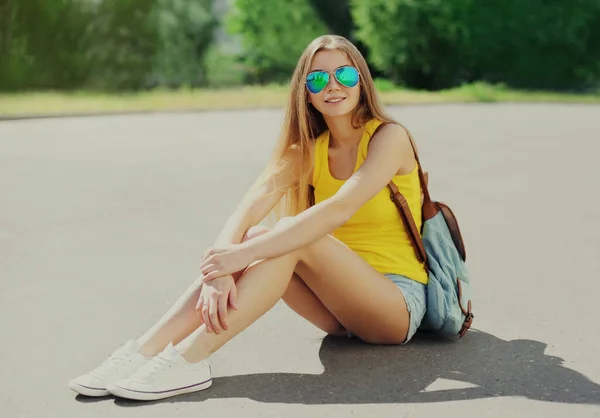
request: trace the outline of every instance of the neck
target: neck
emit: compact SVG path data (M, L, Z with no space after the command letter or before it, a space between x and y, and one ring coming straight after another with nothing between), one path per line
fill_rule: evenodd
M361 138L363 129L362 127L355 129L352 125L352 114L335 117L325 117L325 120L330 131L330 146L337 147L353 146L359 142Z

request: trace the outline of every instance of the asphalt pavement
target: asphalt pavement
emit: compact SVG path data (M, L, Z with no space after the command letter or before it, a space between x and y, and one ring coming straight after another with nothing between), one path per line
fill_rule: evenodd
M65 386L69 379L96 366L126 339L139 336L171 306L178 296L198 274L199 259L268 158L283 119L282 110L181 113L0 121L0 418L51 417L315 417L600 417L600 259L600 168L600 105L469 104L392 107L391 113L411 130L419 147L433 197L451 205L460 222L474 288L474 330L460 341L442 341L420 333L406 346L371 346L354 341L330 338L280 303L212 357L214 385L204 392L153 402L131 402L110 397L91 399L76 395Z

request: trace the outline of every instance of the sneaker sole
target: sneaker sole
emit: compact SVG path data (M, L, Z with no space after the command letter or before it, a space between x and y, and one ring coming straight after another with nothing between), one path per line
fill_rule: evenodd
M98 397L109 396L110 392L107 389L95 388L84 386L75 382L69 382L68 387L75 392L82 395L92 397Z
M127 399L144 401L145 400L157 400L179 395L184 394L191 393L207 389L212 385L212 379L198 384L182 388L153 392L140 391L129 389L114 385L108 385L107 389L112 395Z

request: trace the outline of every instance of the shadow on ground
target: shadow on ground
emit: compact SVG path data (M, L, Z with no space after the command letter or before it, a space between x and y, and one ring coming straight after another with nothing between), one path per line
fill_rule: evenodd
M205 391L154 402L135 402L119 399L114 402L122 406L138 406L162 402L193 402L221 398L246 398L267 403L331 404L390 403L414 403L477 399L504 396L518 396L536 400L577 404L600 404L600 386L581 374L562 365L563 359L543 354L547 344L531 340L506 341L484 332L472 331L459 342L442 341L427 334L417 334L410 344L402 347L368 345L354 339L350 340L328 336L324 338L319 355L325 370L321 375L283 373L244 375L215 378L212 387ZM439 378L468 383L477 387L457 389L424 390Z

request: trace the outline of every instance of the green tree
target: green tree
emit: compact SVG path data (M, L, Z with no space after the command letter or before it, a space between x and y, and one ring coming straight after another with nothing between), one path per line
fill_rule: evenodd
M559 89L581 89L599 82L598 57L600 53L600 2L596 0L576 0L568 2L560 0L533 0L526 2L518 0L491 0L484 3L476 0L393 0L352 0L351 12L358 28L357 37L369 47L369 60L395 82L418 88L439 89L477 80L501 82L513 87Z
M326 25L330 33L336 34L351 39L353 38L354 24L350 11L350 0L329 0L325 1L321 0L309 0L309 2L315 15Z
M156 0L103 0L96 5L94 22L88 27L86 41L89 46L87 57L92 64L92 70L89 81L90 85L100 89L117 90L134 90L143 88L151 83L151 76L157 50L158 36L158 31L152 20L155 12Z
M14 3L13 0L4 0L0 5L0 62L3 62L3 59L7 59L9 54L12 37L12 23L14 18L13 13L13 7Z
M469 34L465 22L459 18L471 0L455 0L451 2L440 0L422 0L418 2L407 0L352 0L352 14L357 25L357 38L367 45L370 51L369 59L376 68L380 70L395 83L422 88L438 88L453 84L470 77L468 63L470 59L468 50L461 48Z
M134 90L156 85L201 85L205 76L204 63L206 52L211 45L216 23L211 0L4 0L0 0L0 89L73 89L85 87L112 90Z
M470 31L469 43L464 47L471 49L474 57L474 72L481 79L497 82L502 82L514 87L557 89L584 89L600 81L600 2L596 0L575 0L566 2L559 0L532 0L525 2L514 0L495 0L492 8L482 7L473 2L466 17Z
M355 36L357 28L351 13L351 0L309 0L315 14L324 22L328 29L329 33L340 35L350 40L359 50L365 58L369 56L369 51L366 45L359 39ZM377 77L381 75L376 68L371 68L372 75Z
M87 2L72 0L26 0L14 1L8 0L2 8L1 20L2 24L0 39L0 75L0 88L5 89L38 88L70 88L84 82L88 70L88 66L84 56L85 46L82 36L91 18L91 12Z
M228 25L232 33L240 35L242 47L242 55L249 81L262 83L287 81L291 75L299 57L310 41L319 36L329 32L327 26L314 11L308 0L237 0L230 15Z
M206 72L205 63L206 55L213 42L214 33L218 23L212 7L213 0L159 0L155 17L158 30L158 48L155 63L153 78L157 84L173 86L187 85L194 86L204 85L206 81Z

